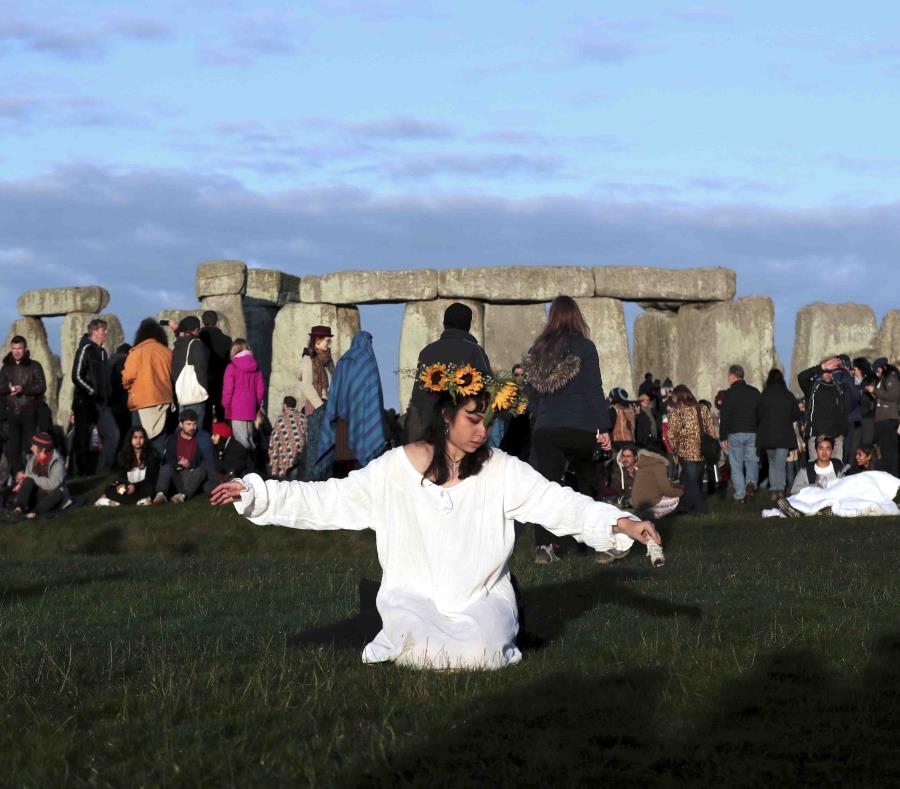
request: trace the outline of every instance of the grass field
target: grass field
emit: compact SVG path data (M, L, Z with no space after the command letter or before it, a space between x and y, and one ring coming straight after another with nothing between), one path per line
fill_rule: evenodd
M5 785L407 785L460 786L476 783L647 786L682 784L746 786L816 785L886 786L900 781L900 636L896 519L769 521L719 505L710 518L663 525L668 564L654 571L640 553L608 569L577 556L545 568L532 565L528 539L521 540L511 564L525 609L522 665L498 672L439 674L360 664L360 641L334 639L329 626L358 614L360 580L380 577L372 535L347 532L318 534L250 525L228 510L214 510L198 500L182 507L76 510L65 518L3 527L0 533L0 760Z

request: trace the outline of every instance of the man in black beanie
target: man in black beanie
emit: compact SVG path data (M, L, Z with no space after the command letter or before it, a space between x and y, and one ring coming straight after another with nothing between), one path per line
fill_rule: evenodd
M473 314L471 308L459 302L454 302L445 311L443 321L444 330L439 339L423 348L418 357L418 366L427 365L439 362L460 365L470 364L484 375L491 375L491 369L487 354L470 332ZM416 378L407 412L405 428L405 443L411 443L421 439L424 435L425 426L429 423L434 400L425 390Z

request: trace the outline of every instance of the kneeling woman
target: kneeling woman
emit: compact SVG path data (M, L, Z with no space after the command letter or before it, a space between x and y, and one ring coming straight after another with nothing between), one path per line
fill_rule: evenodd
M512 382L506 382L503 396L493 394L473 369L474 383L461 391L480 389L474 396L444 390L438 397L425 440L392 450L345 478L312 483L265 481L255 474L219 486L212 492L212 504L234 503L239 512L258 525L271 524L304 529L374 529L383 578L376 602L384 629L363 649L363 663L393 661L402 665L438 669L502 667L520 661L521 654L514 644L518 628L516 600L507 563L514 549L514 521L539 523L558 536L570 535L597 550L627 550L635 542L660 541L652 524L551 482L518 459L486 446L492 412L508 401Z

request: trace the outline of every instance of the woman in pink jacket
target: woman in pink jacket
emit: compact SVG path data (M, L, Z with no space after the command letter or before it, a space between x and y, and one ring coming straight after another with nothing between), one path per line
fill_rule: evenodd
M224 374L222 401L225 412L225 418L230 421L235 440L249 449L255 449L254 431L256 418L263 401L264 391L264 382L262 374L246 340L242 338L235 338L231 350L231 360Z

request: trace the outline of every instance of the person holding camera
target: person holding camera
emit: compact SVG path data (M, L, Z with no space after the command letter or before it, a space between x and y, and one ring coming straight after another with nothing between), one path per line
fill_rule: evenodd
M827 436L833 439L833 447L834 455L839 458L843 456L843 443L848 424L847 403L842 387L839 382L834 380L834 372L843 368L839 356L824 360L820 365L805 370L798 374L798 381L807 400L805 437L808 445L807 457L811 458L816 456L816 439L820 436Z
M561 484L567 463L575 474L579 492L590 497L594 484L594 452L598 447L608 454L611 450L610 423L604 392L598 352L590 337L589 328L575 300L567 296L558 296L551 305L547 324L524 359L526 389L533 418L531 465L548 480ZM535 563L546 564L559 560L558 547L551 532L535 524Z

